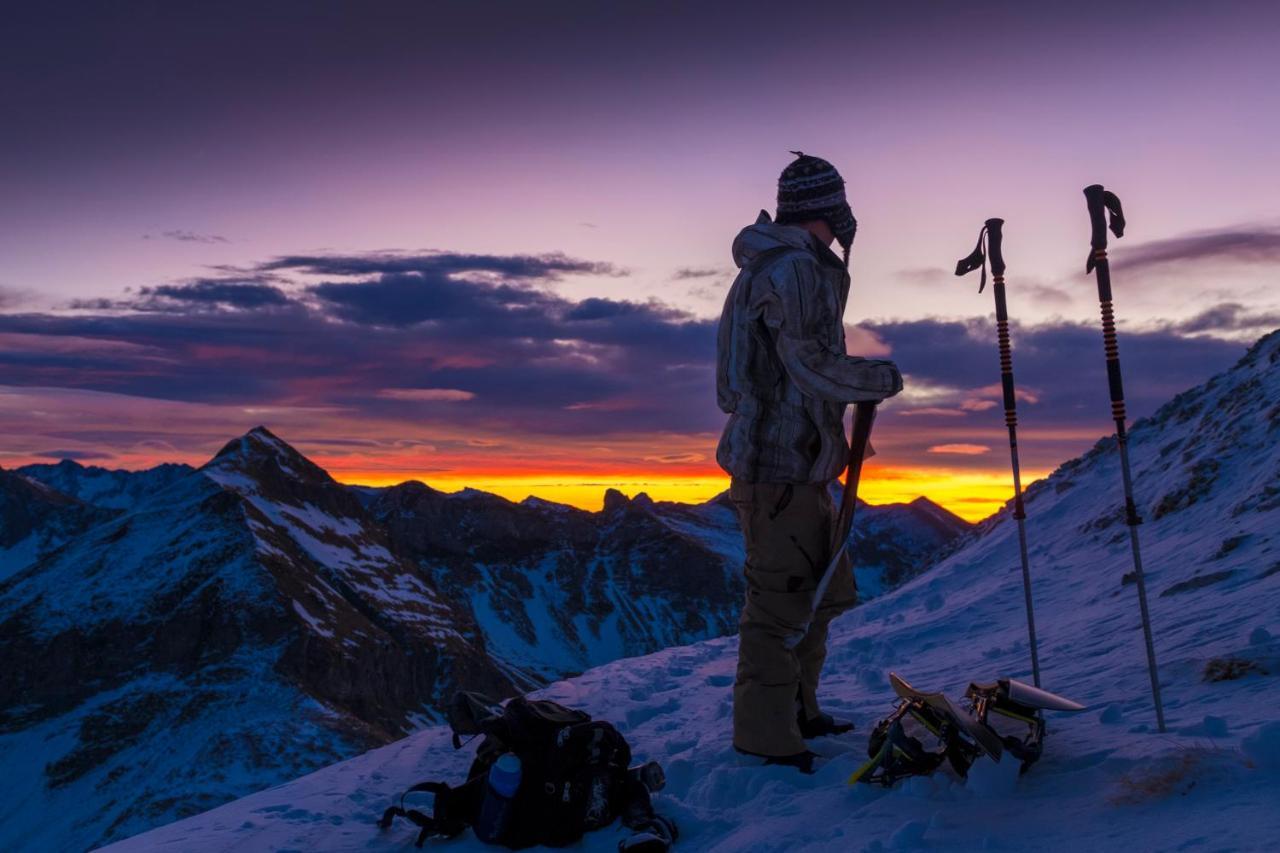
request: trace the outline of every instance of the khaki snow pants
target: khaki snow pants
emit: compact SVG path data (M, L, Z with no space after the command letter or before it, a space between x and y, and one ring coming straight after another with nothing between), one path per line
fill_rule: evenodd
M825 485L752 483L732 481L729 495L737 510L745 542L747 595L740 619L739 655L734 690L734 747L765 756L793 755L807 749L798 727L797 712L801 706L809 719L820 713L816 693L825 655L829 621L856 604L856 587L847 557L837 569L814 619L806 630L814 593L830 558L830 538L836 510Z

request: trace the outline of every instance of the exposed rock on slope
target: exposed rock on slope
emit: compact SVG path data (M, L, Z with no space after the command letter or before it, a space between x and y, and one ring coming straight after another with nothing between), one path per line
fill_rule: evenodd
M33 479L13 472L0 469L0 582L54 550L86 528L110 516L111 512L97 509L52 489Z

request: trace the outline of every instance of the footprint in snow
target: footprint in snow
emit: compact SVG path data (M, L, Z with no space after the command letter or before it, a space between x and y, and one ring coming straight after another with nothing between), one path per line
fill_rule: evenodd
M633 729L642 724L662 715L669 714L679 710L679 703L674 699L670 699L658 705L630 709L626 713L626 721L629 728Z
M342 818L338 816L321 816L304 809L294 808L286 804L271 805L255 810L254 814L274 814L291 823L311 823L320 820L335 823L342 823Z
M698 743L697 739L690 738L688 739L674 739L665 742L664 747L667 754L673 756L696 747Z

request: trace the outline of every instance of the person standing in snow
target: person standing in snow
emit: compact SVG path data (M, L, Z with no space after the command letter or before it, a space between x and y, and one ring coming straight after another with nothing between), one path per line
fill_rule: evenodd
M884 400L902 390L902 378L894 363L846 355L843 319L850 282L847 266L856 225L839 173L827 160L796 153L778 181L776 221L765 211L735 238L731 252L740 271L726 298L717 336L717 404L729 417L717 450L717 462L731 477L730 497L737 510L745 539L747 595L740 619L739 657L734 690L734 747L740 752L812 772L814 754L806 748L805 739L849 731L853 726L821 712L816 696L830 621L856 604L856 590L848 564L837 570L810 624L814 591L829 560L835 510L829 485L843 472L849 455L842 418L848 402ZM842 259L829 248L834 240L844 249Z

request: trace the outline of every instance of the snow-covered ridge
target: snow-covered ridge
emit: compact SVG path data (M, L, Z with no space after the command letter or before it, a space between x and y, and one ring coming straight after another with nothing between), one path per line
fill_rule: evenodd
M1236 367L1178 398L1132 429L1132 449L1160 671L1171 732L1155 735L1132 583L1114 442L1104 440L1091 452L1065 465L1028 494L1028 526L1045 686L1090 706L1085 714L1050 717L1046 756L1020 780L1013 764L977 764L966 783L941 773L888 791L842 784L863 757L867 730L893 706L886 673L898 670L916 685L960 695L969 680L1026 675L1029 669L1015 531L1007 515L997 516L933 569L834 622L823 693L829 709L858 720L857 735L814 742L827 761L816 777L747 765L730 751L730 700L736 648L731 637L610 663L540 692L613 721L629 736L639 760L658 759L667 767L669 785L655 805L682 825L681 850L731 851L935 849L1271 850L1280 834L1280 638L1280 333L1260 341ZM444 729L436 727L284 785L124 842L112 850L331 849L398 850L413 842L412 827L380 832L373 823L394 794L425 778L461 779L471 752L453 750ZM586 839L584 851L614 850L620 833L605 830ZM470 835L449 844L458 851L482 849Z
M92 523L0 581L0 642L6 664L0 683L0 753L10 785L0 805L0 848L41 850L85 848L201 809L397 737L410 729L457 684L476 680L507 693L513 685L487 657L470 612L447 604L417 566L392 554L387 539L350 492L263 429L232 443L245 452L222 453L204 471L183 470L166 485L155 484L126 509L95 508L63 495L64 509L94 513Z
M169 465L143 472L109 471L68 462L0 473L0 637L9 666L0 683L0 766L17 780L0 806L0 848L72 849L137 832L388 741L435 718L444 698L462 684L508 695L607 661L731 632L741 594L741 545L733 512L722 501L695 508L611 494L606 512L591 513L536 501L518 504L474 490L447 496L418 483L383 489L344 486L261 426L232 441L201 469ZM74 820L36 821L31 815L73 814ZM917 565L927 542L902 558ZM263 701L235 702L252 693Z
M145 471L110 470L95 466L85 466L71 460L64 460L55 464L36 464L25 466L19 470L22 475L45 488L76 499L88 505L108 509L123 510L131 507L151 493L165 488L188 475L193 470L187 465L166 463Z

